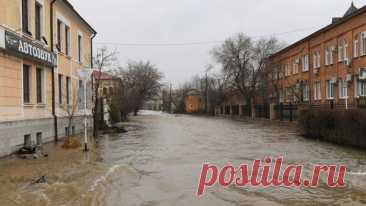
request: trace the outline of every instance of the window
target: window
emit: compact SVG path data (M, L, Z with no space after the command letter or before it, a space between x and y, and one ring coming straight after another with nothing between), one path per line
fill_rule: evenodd
M309 98L310 94L308 93L310 93L309 89L309 85L305 85L303 88L303 101L309 101Z
M359 42L360 38L360 36L361 35L357 34L354 39L354 43L353 47L354 46L353 50L353 54L354 58L357 58L359 56L360 48L360 40Z
M70 27L65 25L65 47L66 45L65 51L67 56L70 56L70 52L71 54L70 49L71 49L70 46L71 48L70 41Z
M70 94L71 84L70 77L66 77L66 102L69 106L70 102Z
M62 22L59 20L57 20L57 46L60 53L62 50L62 34L60 33L62 33L61 29L62 31Z
M58 76L58 88L59 102L60 106L63 102L63 91L62 93L63 89L63 76L64 75L60 74Z
M291 74L291 70L290 65L291 64L287 63L285 65L285 76L290 76Z
M327 93L327 98L330 99L334 99L334 84L332 80L328 80L326 81Z
M300 60L299 59L295 59L293 63L293 74L297 74L299 72L299 68Z
M37 146L42 146L43 141L42 140L42 132L38 132L36 135L36 142Z
M30 134L26 134L25 136L24 134L24 147L30 147L32 145L32 141L31 136Z
M358 81L358 95L362 97L365 97L366 95L366 81L362 80Z
M31 35L29 31L29 4L28 0L22 0L22 28L23 32L24 32Z
M348 59L348 45L346 40L342 40L339 45L338 50L338 61L341 62L347 59Z
M30 77L31 77L30 72L30 66L26 65L23 65L23 102L26 103L30 103L30 90L31 86Z
M343 53L344 57L343 55L343 60L347 60L348 58L348 45L346 41L344 39L344 44L343 48L344 52Z
M36 90L37 96L37 103L40 104L38 103L43 103L43 82L44 84L43 75L43 70L39 68L37 68L36 71L36 86L37 92Z
M42 5L37 2L36 1L35 6L35 36L37 40L41 40L42 36L42 28L43 24L42 26L43 16Z
M321 82L319 81L317 82L315 82L314 85L314 100L321 100Z
M313 67L316 68L320 68L320 53L321 52L318 51L314 52L313 59Z
M303 58L303 71L306 72L304 71L309 71L309 55L304 55Z
M330 46L326 48L325 53L325 65L332 65L333 63L333 55L334 47L332 46Z
M362 56L366 54L366 32L362 32L361 35L361 43L360 48L361 46L360 51L360 55Z
M80 64L82 61L82 37L79 33L78 38L78 60Z
M344 98L343 99L348 97L348 82L344 80L340 80L339 82L340 98Z

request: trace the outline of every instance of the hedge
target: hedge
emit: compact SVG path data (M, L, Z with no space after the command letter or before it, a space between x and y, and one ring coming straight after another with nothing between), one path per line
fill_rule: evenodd
M300 110L299 123L303 131L305 137L327 141L342 145L355 146L355 147L366 148L366 110L361 109L347 110L342 110L318 109L306 108Z

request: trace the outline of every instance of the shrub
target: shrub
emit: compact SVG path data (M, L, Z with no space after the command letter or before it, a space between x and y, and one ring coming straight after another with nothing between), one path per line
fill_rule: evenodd
M318 139L344 145L356 146L359 147L366 148L366 111L361 109L349 110L345 110L341 111L337 110L321 109L303 108L300 112L299 120L299 124L303 132L305 137L311 138Z
M80 141L75 137L68 137L70 138L66 138L62 146L62 148L67 149L75 149L80 147L81 145Z

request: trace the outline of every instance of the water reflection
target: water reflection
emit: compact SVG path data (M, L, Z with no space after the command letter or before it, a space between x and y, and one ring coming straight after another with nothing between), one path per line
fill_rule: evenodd
M93 152L86 154L79 151L65 151L51 145L47 149L52 151L49 158L45 160L23 160L8 158L0 161L0 195L1 205L90 205L94 206L135 205L149 206L160 205L312 205L359 205L366 204L366 157L365 152L304 139L296 135L296 131L293 127L265 122L241 122L222 119L180 115L176 116L163 114L146 114L134 119L128 126L128 134L106 135L101 138L97 149ZM232 186L226 189L217 186L210 189L204 197L200 198L195 197L200 170L203 162L209 162L221 165L231 162L236 165L250 163L253 159L263 158L268 155L275 157L283 155L287 164L293 163L306 165L306 171L310 172L312 165L319 163L339 164L344 163L348 165L351 176L347 178L347 189L330 189L325 186L323 181L317 189L275 188L240 188ZM49 184L29 185L31 179L40 175L48 175Z

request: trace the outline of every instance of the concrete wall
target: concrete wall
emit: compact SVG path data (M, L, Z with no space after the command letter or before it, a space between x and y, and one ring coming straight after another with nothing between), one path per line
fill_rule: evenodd
M23 146L24 142L24 135L30 134L33 142L36 143L36 137L37 133L42 132L42 139L43 143L54 141L54 133L53 118L47 118L45 119L39 119L18 121L2 122L0 124L0 156L8 155L16 151ZM74 119L72 126L76 127L75 128L75 134L80 134L84 132L84 117L80 116ZM68 120L65 118L61 118L59 121L59 138L65 138L65 129L68 125ZM93 119L89 118L88 125L92 126L92 120Z

